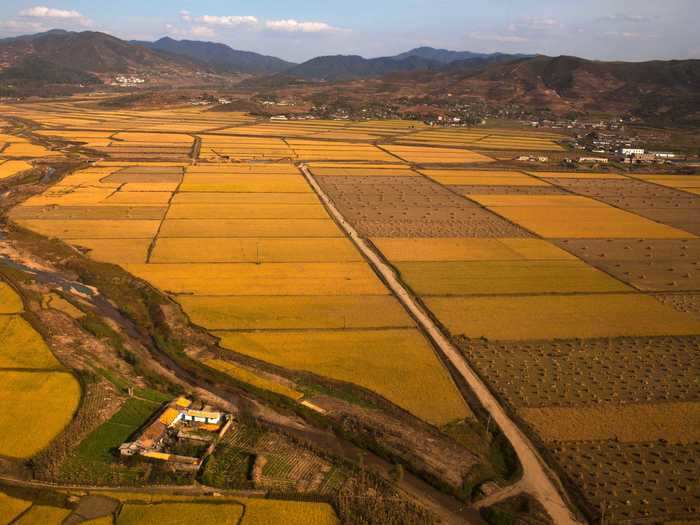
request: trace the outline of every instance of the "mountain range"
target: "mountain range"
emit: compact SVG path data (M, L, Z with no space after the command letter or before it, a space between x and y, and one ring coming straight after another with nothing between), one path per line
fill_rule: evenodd
M381 79L385 85L392 82L418 94L455 93L462 97L471 96L493 103L513 103L562 111L633 111L642 115L664 114L672 118L700 120L700 60L630 62L605 62L565 56L490 54L419 47L395 56L368 59L360 56L321 56L299 64L252 52L236 50L224 44L163 38L154 42L140 41L128 42L104 33L54 30L48 32L11 38L0 39L0 94L10 93L19 86L31 85L34 93L42 93L42 86L98 84L119 74L137 74L147 77L151 86L160 79L162 85L187 82L191 85L221 81L236 73L254 77L247 86L280 87L299 80L309 83L350 83L367 79Z

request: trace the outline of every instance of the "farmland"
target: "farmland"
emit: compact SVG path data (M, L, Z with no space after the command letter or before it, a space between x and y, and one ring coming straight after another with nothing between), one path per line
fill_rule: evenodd
M63 430L77 410L81 395L81 389L76 379L60 365L38 332L22 317L23 307L21 299L7 284L0 280L0 378L0 403L2 407L0 423L7 431L0 433L0 455L15 458L29 458L43 449ZM16 425L27 417L27 421L22 423L23 431Z
M242 391L265 395L302 422L301 403L327 424L335 415L348 433L360 428L374 439L388 429L391 460L404 452L426 473L476 497L482 477L470 482L476 459L461 444L474 442L474 435L453 429L477 428L487 436L493 423L457 381L420 321L350 237L333 210L339 212L421 306L539 450L588 520L687 520L699 512L697 492L688 481L700 475L692 454L697 454L700 301L697 181L691 176L616 171L522 170L497 160L510 151L561 152L558 135L482 128L430 129L418 122L262 121L241 113L201 112L195 108L147 111L88 111L78 103L8 106L10 114L42 123L35 136L60 140L64 153L91 160L10 211L10 219L33 232L64 241L92 259L113 264L163 293L201 333L192 345L174 346L173 357L183 353L215 381L227 378ZM42 429L27 440L0 434L0 455L27 458L39 452L71 420L81 394L77 384L23 315L23 304L10 287L0 283L0 336L12 345L0 350L3 397L18 399ZM331 462L243 420L203 469L203 480L221 488L251 487L250 468L264 455L256 487L329 495L346 481ZM133 497L115 515L117 523L214 521L336 523L336 515L325 505L264 500L147 500ZM149 481L149 470L114 464L114 449L150 418L160 403L135 394L84 436L59 475L64 482L135 485ZM0 176L7 178L57 156L49 147L7 136ZM437 456L422 453L447 435L451 436ZM205 334L218 345L213 352L198 346ZM2 424L11 427L17 414L5 409Z

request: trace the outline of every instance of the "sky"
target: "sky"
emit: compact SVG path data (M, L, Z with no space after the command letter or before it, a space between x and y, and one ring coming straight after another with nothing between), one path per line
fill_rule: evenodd
M162 37L223 42L237 49L259 52L298 62L322 55L357 54L367 57L390 56L423 45L456 50L540 53L553 56L572 55L601 60L700 59L700 31L696 30L700 0L326 0L64 0L41 3L19 0L1 0L0 5L0 37L34 33L54 28L103 31L125 39L153 40Z

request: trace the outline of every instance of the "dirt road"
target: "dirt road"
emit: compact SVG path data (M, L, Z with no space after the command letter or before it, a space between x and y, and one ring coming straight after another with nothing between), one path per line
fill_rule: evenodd
M357 232L345 219L318 184L306 166L302 165L301 169L309 183L335 219L404 306L413 316L438 349L465 380L481 403L510 442L522 466L523 476L518 484L540 502L557 525L577 525L583 523L576 518L564 500L558 488L560 484L555 474L549 469L532 443L507 414L505 410L474 371L470 367L460 352L442 332L423 308L406 289L393 270Z

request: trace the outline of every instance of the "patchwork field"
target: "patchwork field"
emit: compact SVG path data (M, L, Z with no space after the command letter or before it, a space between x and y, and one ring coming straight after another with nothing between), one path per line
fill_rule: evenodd
M77 246L95 259L116 263L173 296L193 322L211 331L228 350L204 363L242 382L302 402L306 389L232 361L235 353L288 369L295 375L313 374L367 389L435 426L473 417L449 374L410 317L331 218L295 163L304 164L344 216L379 251L458 345L471 365L537 444L590 520L617 523L673 523L695 519L700 510L698 478L700 291L699 273L700 197L694 176L571 171L518 171L493 161L522 152L561 152L561 136L530 131L478 128L429 128L417 122L259 121L245 114L204 112L197 108L150 111L86 110L71 102L7 106L10 115L40 122L38 134L99 151L106 158L70 175L14 210L11 217L21 225ZM11 343L0 349L0 369L3 411L0 455L26 458L41 450L69 422L81 392L22 315L22 302L0 282L0 338ZM138 498L128 501L115 522L219 522L266 523L283 516L286 523L337 523L330 507L301 503L243 500L216 505L180 501L146 505ZM106 450L149 418L154 404L142 403L131 418L119 413L84 442L77 455L91 458L99 475L108 476ZM30 168L32 161L59 154L23 138L0 133L2 179ZM275 488L275 471L291 468L274 460L264 473ZM2 500L16 517L25 503ZM15 431L19 417L29 415L23 426L29 438ZM242 459L234 454L222 461L223 469ZM77 462L64 475L74 475L83 463Z

